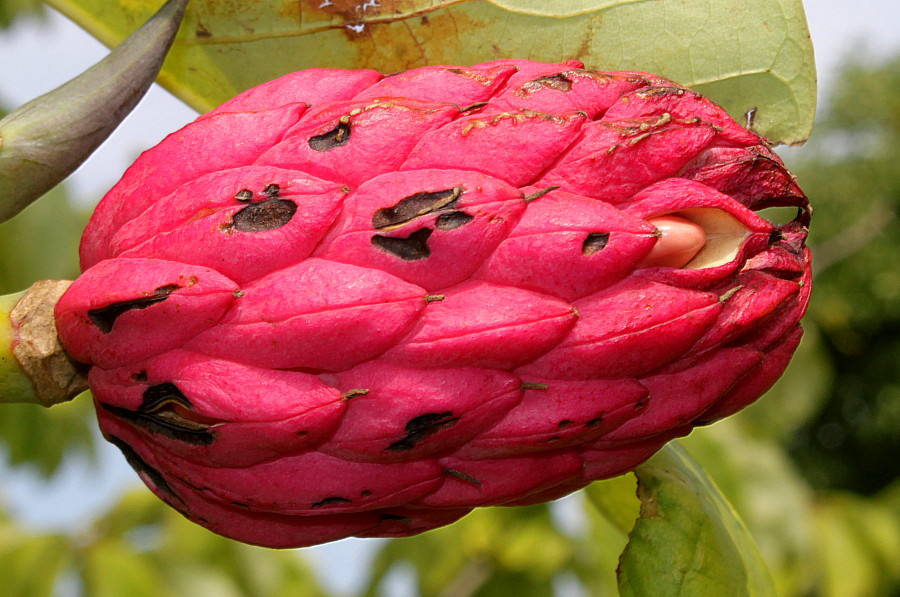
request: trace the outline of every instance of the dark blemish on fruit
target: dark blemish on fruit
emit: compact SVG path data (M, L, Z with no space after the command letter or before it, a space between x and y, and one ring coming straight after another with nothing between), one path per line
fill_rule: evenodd
M450 189L432 192L422 192L413 194L398 201L394 206L380 209L375 212L372 218L372 224L374 228L379 230L399 225L410 221L416 218L451 206L459 197L463 191L462 187L455 187Z
M326 133L310 138L308 142L310 148L319 152L325 152L344 145L349 141L351 129L348 123L341 121L334 129Z
M289 200L270 199L257 203L250 204L233 215L232 220L232 227L241 232L257 233L276 229L285 225L291 220L297 209L296 204Z
M515 92L515 96L524 97L542 89L550 89L562 92L569 92L572 88L573 81L563 73L556 73L558 74L540 77L527 82L522 85Z
M415 445L441 430L447 429L453 426L459 421L459 417L453 417L452 411L447 411L442 413L430 413L418 416L412 419L406 424L404 437L388 446L387 450L398 452L407 451L413 449Z
M460 211L453 211L448 213L442 214L438 217L435 223L436 228L443 231L453 230L462 226L472 221L475 217Z
M450 476L466 482L468 482L480 487L482 484L479 480L458 470L447 468L442 471L444 475Z
M347 400L360 396L363 396L368 394L370 390L368 389L352 389L342 394L341 398Z
M312 508L315 509L326 506L342 504L347 504L351 503L351 500L341 497L330 497L322 500L311 505Z
M427 241L433 231L428 228L423 228L413 233L407 238L390 237L379 235L374 235L371 240L372 244L378 249L400 258L405 261L412 261L424 259L430 256L430 250L427 245Z
M547 384L534 382L522 382L520 388L524 390L547 390L548 388Z
M251 201L253 197L253 193L248 189L243 189L234 195L234 199L240 202L247 202Z
M186 418L193 406L175 384L166 382L148 387L142 395L142 402L136 411L103 403L100 405L107 411L123 420L150 432L193 445L210 445L215 439L216 435L209 430L212 424ZM175 409L176 404L182 412Z
M590 233L583 242L582 247L582 254L585 256L589 256L594 254L605 248L608 242L610 234L608 233Z
M646 98L663 97L671 95L679 96L683 96L686 90L682 88L669 86L650 86L635 92L635 95L641 98Z
M782 231L776 229L771 232L768 238L768 243L770 246L782 241L785 237Z
M142 412L147 412L155 410L165 403L172 402L176 402L187 408L192 407L190 402L175 384L166 382L148 387L144 392L142 396L142 403L137 409Z
M88 310L87 315L90 320L102 333L107 334L111 332L114 324L119 316L130 310L141 310L166 300L172 292L180 288L177 284L169 284L155 289L151 295L136 299L114 303L103 308Z

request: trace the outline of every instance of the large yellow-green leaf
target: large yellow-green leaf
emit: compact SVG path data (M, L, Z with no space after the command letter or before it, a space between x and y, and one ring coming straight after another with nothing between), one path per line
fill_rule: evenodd
M582 60L590 68L605 70L633 69L655 72L697 89L725 106L736 119L753 110L753 128L775 142L796 143L808 137L815 106L815 75L811 44L800 0L652 0L303 0L192 0L183 26L160 78L164 85L197 109L207 110L240 91L291 71L312 67L370 68L390 72L428 64L469 64L502 58L525 58L552 62L570 58ZM47 0L109 46L118 43L160 6L161 0Z
M735 512L713 483L677 444L668 444L665 448L635 471L641 503L640 517L629 536L629 542L619 562L619 589L622 597L718 597L725 595L736 597L768 597L776 595L774 586L753 539Z

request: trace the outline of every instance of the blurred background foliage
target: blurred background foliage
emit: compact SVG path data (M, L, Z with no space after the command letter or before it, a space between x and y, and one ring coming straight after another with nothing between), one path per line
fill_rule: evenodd
M806 147L788 152L788 161L815 206L811 239L815 257L815 288L805 324L806 336L786 375L762 400L735 417L698 431L680 442L713 478L745 521L773 575L778 595L789 597L888 597L900 595L900 225L900 58L847 61ZM125 494L107 511L71 533L39 533L0 511L0 592L10 597L174 597L202 595L233 597L329 596L306 550L274 551L246 546L218 537L188 522L142 488ZM449 527L414 538L371 542L376 553L359 595L397 597L398 578L411 596L436 597L552 596L571 597L617 595L615 570L636 514L633 475L598 483L551 506L482 509ZM77 275L76 246L88 214L75 210L61 187L0 227L0 291L10 293L42 278L71 278ZM51 479L70 458L93 459L98 441L89 401L79 400L47 410L32 405L6 406L0 421L0 452L9 466L27 468ZM41 6L33 0L4 0L0 2L0 27L8 26L14 14L34 13Z

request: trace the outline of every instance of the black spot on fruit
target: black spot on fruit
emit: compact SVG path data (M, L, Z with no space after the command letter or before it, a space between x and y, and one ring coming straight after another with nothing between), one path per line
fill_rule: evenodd
M144 392L142 402L137 411L101 402L101 408L127 422L148 432L193 445L210 445L215 439L215 434L210 431L212 423L190 418L192 405L174 383L163 383L148 387Z
M332 505L345 504L351 503L351 500L341 497L329 497L322 500L311 505L312 508L315 509Z
M433 231L428 228L422 228L406 238L391 237L380 235L374 235L371 240L372 244L378 249L391 254L405 261L412 261L424 259L430 256L430 250L427 245L427 241Z
M269 199L261 202L251 204L234 214L232 218L232 225L235 230L252 233L268 231L284 226L291 220L297 209L297 205L289 200Z
M453 230L462 226L472 221L475 217L460 211L453 211L440 215L437 219L435 223L436 228L443 231Z
M117 318L124 313L131 310L141 310L166 300L172 292L180 288L176 283L156 288L153 293L148 296L126 301L119 302L100 308L87 311L88 319L104 334L110 333Z
M450 428L458 422L459 417L454 417L451 411L439 413L430 413L418 416L412 419L406 424L404 437L388 446L387 450L398 452L407 451L413 449L415 445L441 430Z
M472 484L479 487L482 485L481 481L476 478L455 469L448 468L443 470L443 474Z
M234 195L234 199L240 202L248 202L252 200L253 194L251 190L247 189L243 189Z
M140 412L150 412L160 407L166 403L176 402L190 409L191 403L178 388L175 384L166 382L148 387L144 392L142 397L143 401L139 408Z
M410 221L418 217L429 214L441 209L449 207L459 198L463 191L462 187L455 187L450 189L432 192L422 192L413 194L398 201L394 206L380 209L375 212L372 218L372 224L374 228L379 230L399 225Z
M308 142L310 148L319 152L325 152L344 145L349 141L351 130L349 124L344 122L339 122L337 126L332 130L321 135L311 137Z
M610 234L608 233L589 233L582 245L582 254L585 256L589 256L594 254L605 248L608 242Z
M527 82L520 87L517 91L517 95L522 96L526 96L531 93L545 88L563 92L569 92L572 88L573 83L571 79L566 76L565 73L556 73L558 74L540 77Z

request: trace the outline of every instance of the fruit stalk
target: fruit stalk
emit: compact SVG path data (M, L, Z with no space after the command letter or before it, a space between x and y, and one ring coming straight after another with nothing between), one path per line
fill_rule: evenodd
M35 403L47 407L70 400L87 389L87 380L83 366L72 360L62 347L57 337L53 314L55 303L72 282L47 280L35 283L31 288L22 292L0 296L0 403Z

